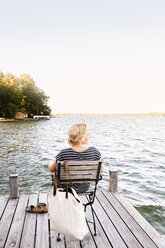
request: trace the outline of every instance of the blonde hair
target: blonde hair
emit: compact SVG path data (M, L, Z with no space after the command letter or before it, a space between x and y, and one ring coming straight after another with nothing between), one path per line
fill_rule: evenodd
M68 132L68 142L71 146L79 144L84 140L87 134L87 127L85 123L77 123L79 124L75 124L71 126Z

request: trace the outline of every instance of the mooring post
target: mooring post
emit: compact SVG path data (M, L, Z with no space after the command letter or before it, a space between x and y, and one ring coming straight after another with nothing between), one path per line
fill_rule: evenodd
M118 171L110 171L109 169L109 191L113 193L118 192Z
M11 174L9 178L10 184L10 199L15 199L19 198L18 183L18 174Z

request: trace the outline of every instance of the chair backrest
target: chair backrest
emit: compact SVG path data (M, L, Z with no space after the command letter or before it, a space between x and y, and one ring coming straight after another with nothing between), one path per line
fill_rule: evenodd
M89 183L94 182L97 184L99 180L101 180L102 176L101 178L100 171L102 162L100 161L67 161L69 170L69 174L70 175L66 176L66 172L65 168L64 161L62 162L58 162L58 168L56 172L56 173L61 184L64 183L66 183L67 178L68 180L68 184L70 179L72 183Z

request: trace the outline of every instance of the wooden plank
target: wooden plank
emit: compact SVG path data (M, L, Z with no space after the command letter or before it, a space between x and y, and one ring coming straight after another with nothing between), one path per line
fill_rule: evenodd
M13 199L9 200L2 217L0 223L0 247L4 247L10 227L15 211L18 200L19 199Z
M127 247L123 240L111 221L108 217L104 210L96 198L95 201L93 205L94 210L99 221L109 241L113 248L125 248Z
M61 241L57 241L57 233L54 231L50 231L51 246L53 248L65 248L65 240L63 235L60 235Z
M48 248L49 246L49 242L48 225L48 213L43 213L41 214L37 214L37 222L36 237L36 241L35 248ZM39 194L39 202L46 203L47 205L47 194L45 193L41 193L43 194Z
M21 241L20 248L30 248L34 247L35 239L36 221L37 214L35 213L28 213L26 212L24 227ZM34 207L37 203L38 195L36 194L31 194L29 197L29 201L28 205L34 205Z
M104 194L111 203L118 213L123 220L132 232L134 235L142 245L145 248L156 248L156 246L144 231L139 225L132 217L122 205L117 201L113 195L108 192L109 191L104 190L103 192Z
M75 171L70 171L69 175L71 176L78 175L79 175L79 177L80 179L84 177L84 175L92 175L96 177L97 171L95 170L86 170L82 171L78 170L79 171L75 170L77 171L73 170ZM66 176L66 173L63 171L61 171L60 176Z
M91 233L90 230L85 236L81 242L80 240L81 246L83 248L90 248L88 247L92 248L96 248L96 246Z
M99 161L70 161L72 160L66 162L68 162L68 165L78 165L82 166L83 165L98 165ZM60 162L62 166L63 164L64 166L64 162Z
M111 220L113 224L116 228L120 234L127 245L127 247L132 248L132 247L137 248L142 248L142 245L138 242L136 238L132 233L130 229L125 224L118 214L107 199L105 197L102 193L101 191L97 191L97 198L104 209ZM107 192L110 194L112 193Z
M96 174L86 174L80 175L82 176L75 174L77 175L70 175L70 178L67 177L63 175L60 175L60 180L64 180L68 179L68 181L71 180L79 180L84 179L88 180L92 179L96 179Z
M65 240L66 248L81 248L80 243L80 241L76 239L65 236Z
M89 230L89 231L85 236L81 242L80 242L82 247L85 248L90 248L88 247L92 248L96 248L96 247L93 237L93 232L92 234L93 229L92 232L89 227L88 223L87 223ZM87 200L85 196L83 197L81 196L80 198L83 203L87 202ZM86 216L87 212L84 212L86 218Z
M157 232L145 218L131 205L123 196L118 194L119 193L115 193L114 196L122 205L129 213L134 219L141 227L159 248L164 248L165 246L165 241L163 237Z
M70 180L73 181L71 182L75 184L76 183L95 183L95 181L91 181L91 179L85 180L83 180L77 181L77 179L73 180L74 179ZM62 184L66 184L66 180L60 180L61 185ZM69 181L68 179L68 183L71 183Z
M112 247L105 234L96 216L95 215L96 229L97 236L94 236L94 230L93 219L92 215L91 208L90 206L87 206L85 214L88 226L90 231L90 235L88 234L87 238L85 235L85 243L84 240L82 241L81 242L83 248L86 247L93 247L94 244L94 247L101 247L112 248ZM81 197L83 203L87 203L87 198L85 197ZM90 239L90 240L87 239L91 238ZM93 241L94 239L94 243Z
M9 233L5 247L6 248L10 248L10 247L14 248L18 248L19 247L22 231L23 226L24 222L25 214L25 207L27 204L28 199L28 195L21 195L16 210L14 218L12 222L11 228Z
M9 199L9 197L7 196L1 196L0 199L0 220L1 220L3 212L4 212L6 206Z
M98 167L98 165L69 165L69 169L70 173L72 171L84 171L88 170L97 171ZM61 171L66 173L65 169L62 165L61 167Z

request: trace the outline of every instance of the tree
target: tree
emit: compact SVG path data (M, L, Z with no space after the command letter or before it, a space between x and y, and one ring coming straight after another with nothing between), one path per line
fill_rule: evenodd
M0 77L0 115L3 117L10 118L14 118L18 108L20 104L20 91L19 84L17 80L12 74L7 74L5 77L1 72Z
M16 112L21 109L27 112L29 116L43 113L44 115L48 115L52 112L50 108L47 104L49 97L45 95L45 93L36 86L34 80L27 74L23 74L18 78L17 78L13 75L9 73L5 76L1 71L0 74L0 117L10 118L14 117Z
M8 102L5 108L5 113L7 118L14 118L17 111L17 106L13 103L9 102L9 104Z
M48 115L52 112L51 111L50 107L47 106L47 104L49 97L45 95L45 93L36 86L34 80L27 74L23 74L20 78L20 84L22 91L22 106L24 110L28 112L29 116L33 115L37 115L41 114L41 111L44 115Z

